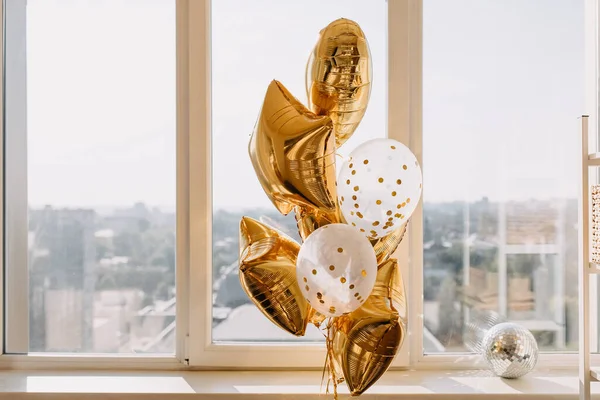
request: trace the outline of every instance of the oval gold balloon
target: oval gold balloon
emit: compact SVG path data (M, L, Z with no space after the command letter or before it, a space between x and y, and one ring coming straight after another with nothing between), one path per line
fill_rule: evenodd
M333 121L336 138L337 146L341 145L351 136L362 119L368 104L371 86L371 58L368 43L362 30L356 22L342 18L331 23L320 32L320 36L307 64L306 79L306 86L311 110L319 115L328 115Z
M334 362L337 370L341 370L352 396L356 396L361 394L379 379L392 363L393 359L405 336L406 318L406 301L403 283L396 259L390 259L380 266L375 287L372 293L362 306L354 312L336 318L331 329Z
M260 114L249 145L249 153L257 176L266 194L281 213L286 215L296 206L313 207L324 212L331 212L336 210L335 140L331 118L324 116L317 116L305 107L279 82L274 80L269 85Z
M294 335L303 337L312 310L303 295L296 279L296 260L300 245L285 235L249 217L243 217L240 223L240 281L243 289L259 310L276 325Z

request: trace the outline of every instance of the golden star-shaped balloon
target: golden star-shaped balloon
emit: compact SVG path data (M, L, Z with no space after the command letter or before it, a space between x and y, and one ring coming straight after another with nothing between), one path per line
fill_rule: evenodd
M239 270L241 286L255 305L268 319L281 328L296 336L303 336L308 322L311 308L302 293L296 279L296 260L300 245L282 233L258 221L248 217L243 217L240 223L240 251Z
M353 396L360 394L377 381L390 365L405 336L406 322L406 301L404 287L396 259L388 259L379 265L374 289L363 305L353 312L331 319L329 335L330 347L328 357L332 358L337 378L344 378ZM243 288L254 303L271 321L281 328L297 336L303 336L308 322L318 325L326 318L314 310L306 301L296 279L295 263L300 246L284 234L260 222L248 217L243 217L240 226L240 280ZM405 232L403 226L387 240L397 240ZM381 257L390 257L386 254L380 253Z
M262 108L249 145L249 153L257 176L266 194L281 213L286 215L296 206L315 208L324 212L336 212L335 138L331 119L326 116L317 116L300 103L280 82L273 80L268 88Z
M378 267L377 279L374 289L365 303L358 309L352 312L333 319L329 336L332 345L329 356L333 358L334 367L338 374L342 375L347 384L352 396L360 395L380 378L389 367L404 339L406 332L406 323L407 307L404 287L396 259L390 259Z
M337 203L336 193L335 150L353 134L364 114L369 100L372 70L370 52L364 33L354 21L340 18L323 29L307 65L306 84L310 110L303 105L278 81L271 81L249 145L249 154L258 179L266 194L278 210L285 216L294 209L300 237L304 240L315 230L328 224L345 222ZM359 395L376 382L388 368L402 343L406 332L406 296L397 260L391 258L406 232L406 223L382 238L370 239L378 265L375 287L364 303L353 312L329 319L327 327L327 364L335 384L345 380L352 395ZM274 324L297 336L303 336L309 322L318 326L327 318L313 309L304 297L296 278L296 262L300 245L282 233L254 219L243 217L240 226L240 280L243 288L254 303Z

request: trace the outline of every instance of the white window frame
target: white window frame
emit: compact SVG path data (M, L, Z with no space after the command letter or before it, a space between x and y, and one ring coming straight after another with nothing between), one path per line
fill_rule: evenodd
M176 0L177 30L177 277L176 346L175 355L163 357L104 355L7 354L3 343L0 368L157 369L161 370L226 368L235 369L263 369L282 368L293 369L322 368L325 356L324 346L320 344L253 344L212 342L212 268L211 117L211 56L210 0ZM422 129L422 26L423 0L388 0L388 67L387 71L388 117L387 126L388 136L408 145L423 166ZM479 368L478 357L466 353L423 355L423 283L422 208L419 204L412 218L407 235L396 253L405 280L409 307L409 332L392 368L445 369L462 369ZM542 354L538 365L542 368L577 367L577 354ZM0 320L13 318L14 313L27 308L23 303L9 302L4 313L4 297L0 295ZM0 342L4 343L25 328L17 323L15 330L0 330ZM26 275L13 279L9 276L10 287L22 289L28 280ZM0 173L0 190L12 179ZM0 239L0 255L6 256L3 235ZM596 10L595 0L586 0L586 8ZM586 77L596 85L597 72ZM0 161L4 164L2 146L4 141L0 139ZM595 122L596 108L587 111ZM592 362L600 363L600 355L593 355ZM4 215L0 212L0 225L5 225ZM0 273L0 287L4 287L4 278ZM597 33L595 16L592 30ZM0 91L10 90L7 83ZM577 130L574 116L574 135ZM0 77L4 73L0 64Z
M189 78L190 102L189 122L190 208L190 241L196 245L190 248L191 281L200 285L198 290L190 290L190 315L200 315L205 312L205 318L189 318L190 339L189 346L190 365L201 367L242 368L322 368L325 358L324 344L292 343L249 344L239 343L213 343L211 336L212 294L211 242L212 216L211 172L210 75L210 0L195 0L189 3L189 17L197 24L189 24L189 71L193 71ZM420 49L421 33L420 15L422 9L421 0L388 0L388 119L387 124L388 136L410 145L420 161L420 140L411 140L410 132L420 132L421 94L420 72L421 68L421 53ZM409 242L413 243L420 231L420 206L411 220L409 236L403 241L396 254L409 290ZM409 367L409 339L419 334L413 333L408 335L394 362L394 367Z
M415 289L410 298L412 305L409 316L412 328L417 327L420 333L413 332L417 337L411 341L411 367L417 369L471 369L485 367L478 355L471 353L452 353L424 354L422 345L423 333L423 297L417 298L418 293L423 293L423 285L422 210L419 209L419 223L417 227L413 223L411 235L411 244L411 270L422 272L411 276L410 287ZM598 111L599 76L598 65L599 37L598 22L600 18L600 11L597 0L585 0L585 61L586 65L585 76L585 112L590 118L590 126L595 128L600 141L600 130L598 124ZM562 353L558 352L540 352L536 369L574 369L579 366L578 352ZM597 332L599 313L597 302L590 302L591 313L584 315L580 312L578 318L586 318L586 325L590 326L593 332ZM581 128L579 120L580 115L573 115L573 129L571 133L575 136L581 134ZM600 365L600 353L591 354L590 361L591 365ZM591 298L598 299L596 281L590 284ZM590 348L598 350L598 335L592 335ZM419 130L419 145L418 149L422 151L422 130ZM422 162L422 154L415 153L419 158L422 168L427 168ZM427 0L418 0L421 4ZM578 334L581 339L582 332Z
M28 353L29 341L27 243L27 185L23 185L27 178L26 81L26 64L25 53L18 50L23 45L5 46L5 31L25 42L25 20L26 0L8 3L2 0L0 10L0 53L2 57L0 64L0 77L10 70L11 80L0 79L0 165L15 173L6 174L3 167L0 177L0 258L5 269L7 255L15 263L26 268L10 268L0 275L0 321L6 321L0 330L0 369L114 369L167 370L186 369L188 364L185 351L187 314L187 282L186 277L188 264L179 261L180 254L185 254L181 247L187 243L186 224L179 223L187 217L187 211L178 212L178 239L177 259L177 336L175 353L170 355L149 355L91 354ZM187 19L187 0L176 0L177 14L177 58L185 49L179 45L186 42L187 31L181 29L181 20ZM180 128L179 105L183 97L181 92L187 82L182 82L179 71L181 64L178 60L177 89L178 102L177 153L182 152L182 137L188 130ZM183 164L188 157L177 158L177 190L178 202L186 185L179 177L185 173ZM4 13L11 16L11 23L4 26ZM4 113L12 116L8 119L4 118ZM6 295L10 298L11 302L5 302ZM5 135L5 131L18 134ZM10 207L10 213L3 212ZM5 192L4 187L12 188ZM8 62L5 69L4 59ZM9 228L10 234L4 235Z

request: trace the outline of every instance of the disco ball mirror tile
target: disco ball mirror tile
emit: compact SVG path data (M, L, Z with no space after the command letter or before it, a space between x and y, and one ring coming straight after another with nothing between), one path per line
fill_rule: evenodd
M501 323L490 329L485 336L482 342L482 353L483 357L493 372L497 375L504 378L518 378L530 372L536 365L538 358L538 348L536 340L529 330L517 324L511 323Z

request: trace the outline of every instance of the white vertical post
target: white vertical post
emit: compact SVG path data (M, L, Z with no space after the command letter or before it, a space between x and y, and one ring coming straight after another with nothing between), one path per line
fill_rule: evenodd
M590 377L589 312L589 240L589 201L588 160L588 117L584 115L581 119L581 170L580 174L581 178L580 184L578 229L579 227L579 252L578 256L579 274L579 363L580 399L589 400L590 396Z
M26 1L9 0L4 2L3 30L5 35L3 83L4 105L3 125L4 153L4 183L3 187L4 203L4 248L3 259L4 265L5 343L4 353L27 353L29 349L29 278L28 255L28 205L27 182L27 110Z
M4 271L6 264L5 246L4 223L5 223L4 216L5 205L4 198L4 167L5 163L4 154L4 82L3 75L4 77L4 60L2 56L0 60L0 172L0 200L0 262ZM0 7L0 54L4 54L4 7ZM5 301L5 295L0 295L0 320L5 320L5 314L4 309ZM5 340L5 336L4 329L0 329L0 343L3 343L0 354L6 353L6 349L4 344ZM5 284L4 273L0 273L0 292L4 293Z
M599 43L598 20L600 17L600 9L598 6L598 0L586 0L585 7L585 84L586 88L585 97L585 105L586 113L589 115L587 124L588 128L587 144L589 154L600 151L599 143L600 139L600 132L598 128L598 119L600 88L598 83L600 77L598 72L599 64L598 49ZM598 329L599 325L598 320L600 316L598 304L598 275L592 278L588 278L588 297L594 301L589 301L589 308L587 313L589 338L589 352L598 352ZM600 183L598 173L598 168L588 168L586 184L595 183ZM587 263L590 258L588 253Z
M594 285L590 289L589 264L590 259L589 248L589 185L591 181L589 174L588 160L590 139L592 148L598 150L598 113L600 89L598 82L598 22L600 9L598 5L598 0L585 0L584 18L585 26L585 87L585 110L589 117L585 116L581 118L581 177L579 199L579 219L578 223L579 233L578 277L579 287L579 365L580 399L587 400L591 399L590 386L590 356L591 346L590 339L591 329L590 290L596 291L598 278L594 277ZM593 315L596 328L597 326L597 313ZM588 131L590 126L593 133L590 138ZM597 336L593 342L597 343ZM598 174L594 170L594 175ZM598 334L594 331L594 335Z

